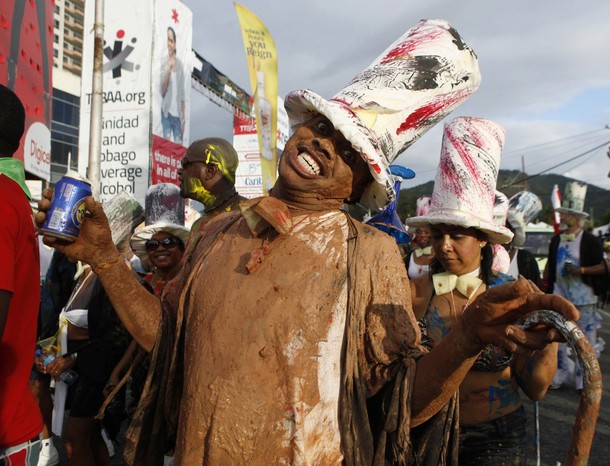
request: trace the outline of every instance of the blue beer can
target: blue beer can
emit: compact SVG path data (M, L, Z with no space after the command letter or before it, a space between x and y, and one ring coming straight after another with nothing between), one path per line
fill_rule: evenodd
M78 237L82 222L85 217L86 211L84 199L92 195L91 186L89 181L81 177L76 173L70 173L62 178L56 185L50 208L45 222L40 230L45 235L51 236L68 241L73 241Z

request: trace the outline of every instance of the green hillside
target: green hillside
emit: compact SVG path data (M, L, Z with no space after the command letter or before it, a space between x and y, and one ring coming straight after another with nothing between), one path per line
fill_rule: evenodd
M552 174L537 176L526 181L528 190L539 196L543 204L543 211L538 219L547 223L552 223L552 210L550 202L550 196L555 183L559 186L560 191L564 190L567 182L574 180L564 176ZM595 226L610 223L610 191L589 184L585 205L585 210L591 214ZM431 195L434 184L433 180L417 186L405 188L415 180L403 182L403 188L400 193L398 205L398 212L401 220L414 215L416 199L422 195ZM509 197L525 188L519 181L523 179L523 175L518 170L500 170L498 178L498 188Z

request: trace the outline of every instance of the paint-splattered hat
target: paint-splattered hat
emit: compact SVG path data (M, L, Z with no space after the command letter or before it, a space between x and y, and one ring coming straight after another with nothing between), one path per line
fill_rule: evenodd
M286 110L293 126L301 124L317 114L321 114L328 118L362 156L369 166L374 182L367 187L360 200L361 204L373 210L381 210L395 199L393 181L388 168L400 153L410 146L429 129L442 119L473 93L479 87L480 77L476 55L453 28L445 20L423 20L398 39L370 65L332 98L328 100L307 89L295 91L287 95L285 101Z
M103 204L103 209L107 217L111 231L114 245L118 245L130 238L134 230L144 219L144 209L138 201L130 194L125 191L121 191Z
M496 190L494 198L493 217L493 222L497 225L504 226L506 222L509 206L509 198L503 193ZM492 269L502 273L507 273L510 267L511 260L507 250L500 244L493 244L492 246L493 256Z
M493 220L496 225L504 226L506 222L509 206L509 200L507 196L503 193L496 190L494 197Z
M509 206L507 220L514 232L514 236L511 244L516 247L520 247L524 244L526 236L525 230L528 223L532 222L542 211L542 203L538 196L531 192L527 191L519 191L509 199Z
M166 232L171 235L179 238L186 247L189 238L190 230L183 226L184 220L184 201L180 195L179 189L176 185L169 183L161 183L159 184L150 186L147 192L145 200L145 226L137 230L131 238L131 247L134 252L140 259L145 266L148 262L148 259L145 246L147 241L151 239L154 234L161 232Z
M584 206L587 189L587 184L577 181L571 181L566 184L565 191L562 196L561 201L561 207L555 209L556 212L563 213L569 213L578 215L585 218L588 217L588 213L584 212Z
M425 216L408 218L406 223L411 227L442 224L455 225L467 228L475 228L485 233L492 244L502 244L510 242L513 235L506 226L495 224L493 215L497 178L504 139L504 129L499 125L488 120L469 117L458 117L445 125L440 160L433 191L430 212Z
M416 203L415 216L424 216L428 214L430 210L431 204L431 196L421 196L417 198ZM417 235L416 234L416 229L407 224L409 233L413 236ZM429 229L426 225L423 229Z
M431 197L427 196L420 196L416 201L416 216L424 216L428 214L430 210L431 204Z

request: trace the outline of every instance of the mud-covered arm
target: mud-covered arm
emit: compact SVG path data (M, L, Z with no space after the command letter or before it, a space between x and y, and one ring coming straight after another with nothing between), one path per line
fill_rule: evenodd
M466 374L470 370L482 348L480 344L470 338L467 331L463 330L463 324L458 322L446 336L436 345L432 351L418 359L413 392L411 419L411 427L416 426L426 421L439 411L457 391Z
M89 196L86 200L86 207L89 213L83 222L79 236L74 242L69 243L47 236L43 238L44 243L59 250L74 260L79 260L90 265L92 269L98 276L113 306L126 329L143 348L150 352L154 344L161 316L161 305L159 300L141 285L112 242L112 236L108 222L101 205ZM39 227L44 223L52 195L52 190L44 190L42 199L39 203L39 211L36 217L36 222Z

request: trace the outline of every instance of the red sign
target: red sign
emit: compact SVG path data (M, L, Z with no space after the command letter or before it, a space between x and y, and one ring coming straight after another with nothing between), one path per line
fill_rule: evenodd
M177 174L181 159L184 157L187 149L183 146L172 142L163 138L153 135L152 154L152 185L163 183L171 183L179 185Z

